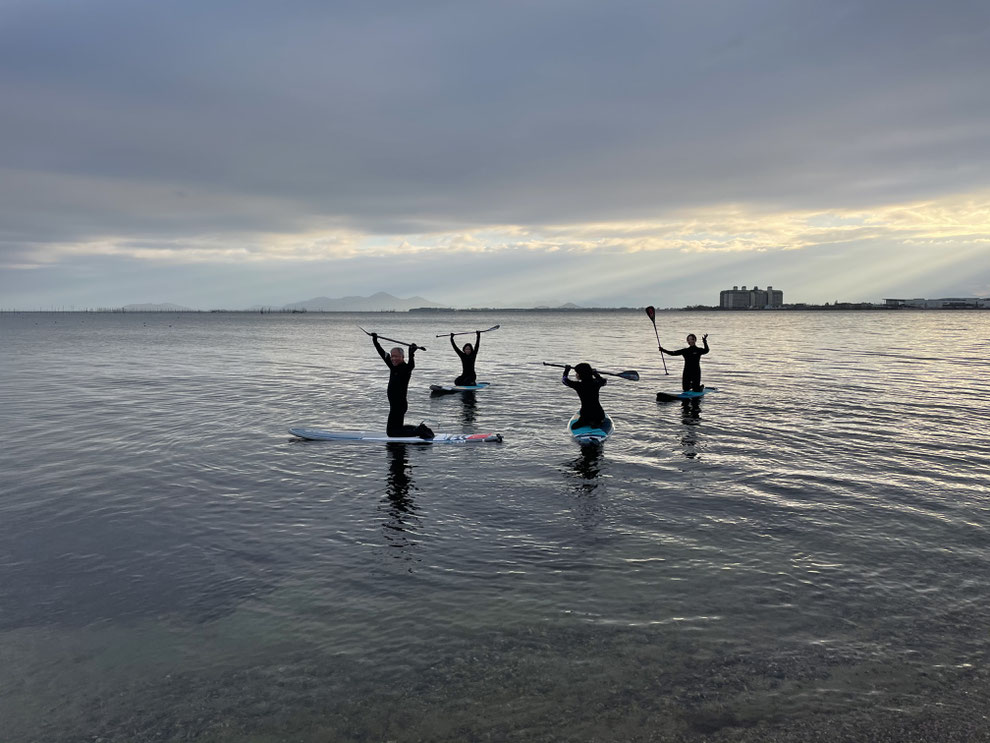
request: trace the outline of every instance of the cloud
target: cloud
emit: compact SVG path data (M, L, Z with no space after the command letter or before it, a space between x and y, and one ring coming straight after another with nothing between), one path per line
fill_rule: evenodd
M560 269L565 256L574 257L576 283L598 255L621 256L618 273L670 252L681 252L687 276L704 275L689 256L715 267L767 255L796 267L829 245L867 245L879 257L887 244L917 248L918 256L986 240L990 101L985 94L990 5L956 0L937 10L914 0L812 3L783 0L714 0L704 3L587 0L453 4L448 2L174 2L163 5L109 0L6 2L0 12L0 262L6 269L99 266L187 266L189 271L239 264L327 267L327 273L347 275L347 267L409 258L432 268L419 274L425 282L454 264L472 267L518 261L503 273ZM618 287L599 296L622 296Z
M645 3L495 3L456 7L450 4L170 3L168 8L96 0L92 3L42 2L7 8L0 36L0 84L8 112L0 128L4 164L21 169L119 179L122 193L138 180L235 197L281 200L289 218L314 214L351 221L363 231L382 232L405 220L432 228L463 224L583 222L590 212L608 220L698 204L760 201L834 206L865 198L900 200L930 189L965 190L982 180L988 141L983 73L990 53L978 30L988 11L979 3L954 2L950 12L936 14L912 2L798 4L783 2Z
M491 225L476 230L384 236L376 236L338 228L326 231L312 228L281 233L255 232L228 233L210 232L166 239L111 237L79 243L52 242L34 247L29 254L11 250L7 268L37 266L76 256L125 256L134 259L181 264L244 262L313 262L399 256L438 256L467 253L516 254L520 252L626 254L661 251L679 251L687 253L741 253L795 251L820 246L869 242L926 247L936 252L944 247L981 246L990 242L990 192L919 202L889 205L869 209L775 212L739 204L681 211L654 221L576 223L540 226ZM266 205L245 203L237 208L261 210Z

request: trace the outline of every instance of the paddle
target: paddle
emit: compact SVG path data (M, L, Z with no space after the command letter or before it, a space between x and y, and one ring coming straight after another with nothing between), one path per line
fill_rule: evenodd
M453 335L455 336L468 334L468 335L476 333L482 333L496 330L500 328L500 325L496 325L492 327L485 330L475 331L469 331L453 333L443 334L437 334L436 337L438 338Z
M600 374L618 377L631 381L639 381L640 377L639 373L634 370L629 370L616 373L598 370L592 370ZM542 362L544 366L548 366L562 368L566 368L566 365L546 362Z
M417 350L421 350L423 351L427 350L426 347L401 341L383 336L378 334L377 338L401 345L409 347L413 345L417 345ZM357 327L370 336L373 334L360 326Z
M658 342L658 348L660 350L664 368L665 374L670 375L666 367L664 355L662 349L662 345L660 342L655 319L655 309L652 305L645 308L646 313L653 324Z

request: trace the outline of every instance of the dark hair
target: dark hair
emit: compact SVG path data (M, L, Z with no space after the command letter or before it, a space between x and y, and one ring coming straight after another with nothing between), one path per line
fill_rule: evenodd
M587 362L583 362L576 365L574 369L579 378L584 379L590 379L592 375L592 367Z

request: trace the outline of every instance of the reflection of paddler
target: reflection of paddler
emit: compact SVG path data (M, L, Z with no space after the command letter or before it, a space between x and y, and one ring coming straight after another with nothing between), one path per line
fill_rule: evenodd
M411 476L406 444L393 442L386 445L388 450L389 464L386 486L386 503L387 517L383 524L383 535L387 545L400 549L398 553L392 554L397 557L408 557L407 551L416 545L415 535L417 520L417 508L411 492L417 490Z
M578 420L572 425L572 429L583 427L599 427L605 420L605 413L599 401L599 393L601 388L608 383L603 377L587 363L582 362L575 366L574 370L578 378L576 382L570 379L569 374L571 369L569 365L565 366L562 378L562 383L576 391L581 402L581 406Z
M684 356L684 369L682 375L682 390L699 392L705 388L701 383L700 356L710 353L706 333L702 338L705 348L698 348L696 344L698 338L693 334L689 334L686 339L688 347L673 351L659 347L661 352L673 356Z
M387 493L389 498L400 511L409 511L410 502L408 499L411 480L408 469L408 459L406 449L406 444L398 443L387 444L389 456L389 471L387 479Z
M454 340L454 333L450 333L450 342L455 352L459 357L462 364L462 374L454 380L454 384L460 386L471 386L476 384L475 362L480 345L481 335L481 331L476 331L476 340L473 346L469 343L464 344L463 349L459 349Z
M681 439L681 444L684 449L684 455L688 458L694 459L698 454L697 448L698 440L698 427L700 423L700 407L698 398L683 400L681 404L681 419L682 423L685 427Z
M415 352L419 347L415 344L409 345L409 361L405 361L405 355L402 347L394 347L387 354L379 343L377 333L370 333L374 346L390 371L387 393L390 408L386 428L386 435L396 437L410 437L433 438L433 432L423 424L416 426L404 424L404 416L408 408L407 397L408 386L411 374L415 367Z

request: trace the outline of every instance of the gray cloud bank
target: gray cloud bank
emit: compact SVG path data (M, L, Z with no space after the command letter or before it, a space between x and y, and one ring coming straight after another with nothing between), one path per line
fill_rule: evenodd
M200 2L138 3L115 0L60 2L6 2L0 14L0 246L9 265L28 263L43 244L116 238L179 241L190 236L341 229L380 235L465 229L492 224L541 224L654 217L674 209L737 201L779 209L859 206L985 188L990 145L986 70L990 69L990 4L979 2L716 0L712 2Z

